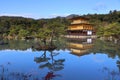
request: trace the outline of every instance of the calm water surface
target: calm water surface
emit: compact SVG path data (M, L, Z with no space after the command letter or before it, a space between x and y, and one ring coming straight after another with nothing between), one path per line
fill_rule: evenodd
M120 44L115 44L111 42L105 41L88 39L70 40L65 41L67 40L59 39L61 40L57 40L54 42L57 47L57 49L50 51L46 51L36 50L35 48L31 48L32 45L35 45L39 42L33 41L22 41L16 40L12 41L8 41L7 40L8 44L2 45L0 45L0 80L120 80Z

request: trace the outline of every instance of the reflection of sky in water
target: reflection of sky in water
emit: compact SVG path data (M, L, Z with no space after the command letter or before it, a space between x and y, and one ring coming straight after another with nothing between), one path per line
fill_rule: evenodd
M56 50L53 52L60 53L59 55L55 56L54 57L55 60L60 59L65 59L64 65L64 69L54 72L61 75L61 77L56 77L55 80L105 80L103 79L109 75L103 71L104 66L105 67L109 69L111 71L113 70L117 72L119 71L117 67L116 62L118 59L117 57L113 59L108 57L106 54L99 54L101 53L93 54L89 54L81 56L77 56L70 54L69 55L70 51L68 50L62 51L64 50L60 50L58 51ZM26 72L33 72L37 75L40 75L41 79L49 70L47 68L39 69L38 69L40 64L35 62L34 59L36 57L38 57L42 55L43 53L43 51L34 51L34 52L30 49L25 50L27 51L23 51L17 50L18 51L12 50L1 50L0 53L0 64L4 64L8 62L12 63L11 64L9 67L9 68L11 71ZM51 57L50 56L50 54L47 50L47 56Z

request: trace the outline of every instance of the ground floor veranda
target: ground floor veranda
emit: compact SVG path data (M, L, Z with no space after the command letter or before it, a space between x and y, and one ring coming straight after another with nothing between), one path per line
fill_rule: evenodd
M95 35L95 31L91 30L68 30L67 33L67 35L71 35L82 36L90 36Z

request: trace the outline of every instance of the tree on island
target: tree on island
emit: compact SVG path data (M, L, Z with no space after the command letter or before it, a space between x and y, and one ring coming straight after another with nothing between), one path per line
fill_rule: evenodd
M64 27L66 26L57 22L52 22L54 23L50 23L44 24L45 25L41 28L39 28L39 30L37 32L36 37L40 38L42 42L43 42L45 46L48 44L48 45L53 46L53 42L54 38L59 37L64 34L65 34L65 30ZM49 43L47 43L47 42L48 42Z

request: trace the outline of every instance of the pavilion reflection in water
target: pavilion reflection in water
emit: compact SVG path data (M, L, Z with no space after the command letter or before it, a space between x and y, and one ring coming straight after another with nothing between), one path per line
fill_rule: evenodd
M68 39L68 44L67 42L68 49L72 52L70 53L78 56L81 56L89 53L90 49L92 49L94 45L93 42L94 40L91 38L86 38L88 39L84 38L86 39Z

